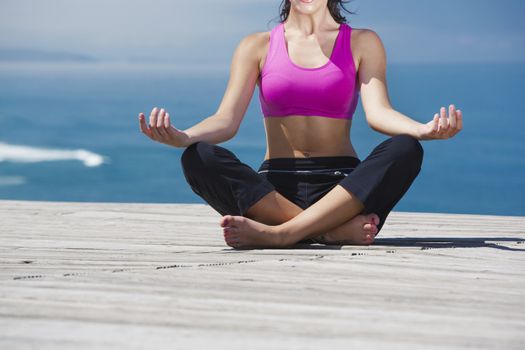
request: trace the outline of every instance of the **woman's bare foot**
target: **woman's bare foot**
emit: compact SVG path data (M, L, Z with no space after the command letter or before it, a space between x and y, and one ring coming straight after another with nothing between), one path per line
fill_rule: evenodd
M372 213L370 214L361 214L356 216L342 225L330 231L315 238L317 242L325 244L359 245L368 245L372 244L378 231L377 226L380 220L376 214Z
M267 225L256 221L243 216L224 215L220 221L220 226L223 227L224 238L227 245L236 248L254 248L263 247L267 248L284 247L287 243L284 236L274 229L276 226Z
M224 215L221 219L219 224L223 228L224 238L227 245L236 248L273 248L284 247L291 244L290 240L281 233L276 230L276 226L267 225L248 218L243 216ZM356 216L344 224L326 233L315 238L319 243L330 244L368 245L373 243L374 238L378 231L379 218L375 213L369 214L361 214Z

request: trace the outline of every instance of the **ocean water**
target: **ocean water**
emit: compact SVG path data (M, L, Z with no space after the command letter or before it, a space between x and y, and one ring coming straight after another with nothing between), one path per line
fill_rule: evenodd
M223 96L229 76L228 70L170 66L91 64L2 64L0 71L0 199L109 202L206 203L192 192L181 171L180 156L183 150L151 141L140 132L137 118L139 111L148 114L153 106L165 107L169 111L173 124L182 130L215 113ZM428 122L440 107L453 103L464 112L464 129L452 139L422 141L425 154L421 172L394 210L401 211L511 215L525 215L525 115L522 107L524 99L525 64L389 64L387 74L391 102L397 110L420 122ZM234 139L219 144L231 150L244 162L256 169L262 162L265 150L265 133L256 89L238 134ZM369 129L359 102L351 132L352 141L360 159L364 159L375 146L389 137Z

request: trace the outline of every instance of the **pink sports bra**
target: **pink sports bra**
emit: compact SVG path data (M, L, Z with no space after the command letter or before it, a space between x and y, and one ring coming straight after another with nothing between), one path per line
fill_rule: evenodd
M292 115L319 116L341 119L351 119L356 108L360 92L356 88L356 69L351 50L350 43L351 27L345 23L341 23L330 59L327 63L319 67L309 68L299 66L292 62L288 54L285 38L284 23L280 23L271 29L269 48L264 65L259 78L259 99L264 117L279 117Z

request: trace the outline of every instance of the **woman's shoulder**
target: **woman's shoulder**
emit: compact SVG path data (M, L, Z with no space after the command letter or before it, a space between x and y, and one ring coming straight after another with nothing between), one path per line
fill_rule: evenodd
M356 28L352 27L352 40L355 44L364 45L370 44L376 42L380 42L381 40L379 34L375 31L369 28Z
M245 35L241 40L242 45L249 49L254 58L261 60L265 55L269 47L270 37L270 31L260 31L256 32L253 32Z
M270 31L265 32L261 31L262 32L252 32L244 35L241 39L239 44L249 49L254 53L264 51L265 46L269 43L270 35Z
M260 72L262 69L263 63L263 59L269 47L270 31L266 32L252 32L244 35L238 42L235 55L238 53L242 56L242 60L246 62L256 63Z
M380 37L378 33L372 29L366 28L352 28L351 43L352 50L355 54L356 58L359 62L364 58L368 56L373 56L384 55L384 46Z

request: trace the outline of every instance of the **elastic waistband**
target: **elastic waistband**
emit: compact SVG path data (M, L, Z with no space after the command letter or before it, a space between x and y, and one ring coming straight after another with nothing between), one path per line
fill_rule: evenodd
M303 157L289 158L272 158L263 161L257 171L266 170L314 170L335 169L354 168L361 162L358 158L351 156L331 156L327 157L309 157L301 158Z

